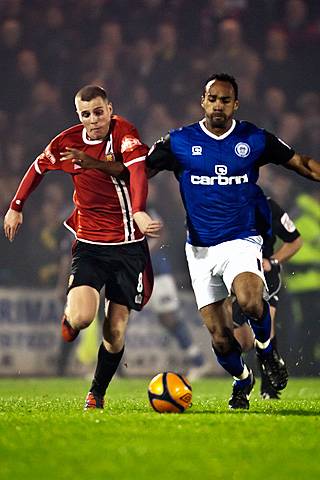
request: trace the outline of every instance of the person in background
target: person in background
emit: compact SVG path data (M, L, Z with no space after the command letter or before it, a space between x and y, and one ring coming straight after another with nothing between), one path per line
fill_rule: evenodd
M295 335L294 339L296 356L294 368L297 375L318 376L320 369L319 353L320 343L320 297L319 293L320 287L320 199L319 190L313 189L298 195L296 202L297 209L295 219L295 223L303 238L303 246L288 262L288 274L286 278L287 290L292 298L293 308L293 320Z
M268 197L268 202L271 210L272 228L272 235L264 239L263 250L263 269L268 288L271 322L271 331L270 342L280 358L277 345L276 328L276 323L275 319L279 300L279 294L282 284L281 275L282 265L297 253L301 247L303 243L301 236L295 225L287 213L272 198ZM234 300L232 307L233 321L235 325L235 337L241 345L243 351L251 351L254 347L254 336L247 319L240 308L238 302ZM280 391L273 387L264 371L259 357L257 357L261 378L260 392L263 399L280 399ZM280 244L276 244L280 239Z

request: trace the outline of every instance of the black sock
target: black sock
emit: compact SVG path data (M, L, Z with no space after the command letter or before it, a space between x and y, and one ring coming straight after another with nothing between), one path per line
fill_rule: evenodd
M124 352L124 346L121 351L117 353L111 353L107 351L103 343L101 343L98 354L97 366L95 372L93 381L91 386L90 391L99 395L104 396L107 388L118 367Z
M277 339L275 335L270 341L272 345L274 350L277 351L278 351L277 348Z

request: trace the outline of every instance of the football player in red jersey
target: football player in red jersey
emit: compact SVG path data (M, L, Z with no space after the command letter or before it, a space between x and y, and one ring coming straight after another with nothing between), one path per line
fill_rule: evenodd
M145 235L157 237L162 223L153 219L146 213L147 181L145 162L148 147L142 143L135 127L122 117L113 114L113 109L104 89L95 85L88 85L79 90L75 97L76 109L81 123L65 130L55 137L32 164L21 181L4 219L4 232L9 241L13 241L23 219L22 208L29 195L39 184L48 171L61 170L71 174L74 185L73 199L75 207L72 214L65 222L65 226L74 233L75 237L65 312L62 321L62 336L67 341L74 341L80 330L89 326L96 316L100 298L99 292L105 285L106 313L103 328L103 339L99 349L97 366L91 387L86 399L85 408L103 408L105 392L120 362L124 349L126 327L131 309L140 310L150 297L153 283L153 277ZM81 159L74 158L73 152L80 151L96 159L94 164L81 168ZM127 175L116 177L124 168Z

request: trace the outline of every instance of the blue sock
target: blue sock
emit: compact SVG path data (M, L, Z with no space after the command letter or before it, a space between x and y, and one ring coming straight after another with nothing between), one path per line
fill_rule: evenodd
M214 352L215 352L218 363L229 373L234 377L240 377L244 370L244 363L241 354L241 348L237 341L235 340L233 345L232 350L225 354L220 353L213 347Z
M248 317L248 320L253 331L255 335L256 340L258 344L258 350L263 352L268 353L272 348L270 341L271 325L271 319L269 305L265 300L264 303L263 314L261 319L256 319Z
M248 377L242 380L237 380L233 383L236 384L239 386L244 387L247 385L251 384L252 379L251 375L248 375Z

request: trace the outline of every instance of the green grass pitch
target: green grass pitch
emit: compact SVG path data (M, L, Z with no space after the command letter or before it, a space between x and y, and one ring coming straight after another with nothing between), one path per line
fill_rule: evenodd
M320 478L320 379L291 379L280 401L261 401L258 394L259 384L255 387L249 411L228 411L227 402L231 389L230 379L203 379L193 383L193 407L183 414L158 414L150 408L147 397L147 386L150 379L115 379L109 389L107 405L104 411L82 412L82 406L89 382L77 379L0 379L0 479L24 480L101 480L176 480L181 479L198 480L248 480L253 479L284 480L315 480Z

